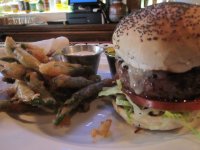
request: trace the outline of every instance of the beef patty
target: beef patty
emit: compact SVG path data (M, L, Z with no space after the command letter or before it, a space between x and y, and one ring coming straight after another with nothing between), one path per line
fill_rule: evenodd
M194 68L186 72L182 73L173 73L165 71L160 71L154 70L150 71L146 71L128 66L121 59L117 59L116 64L117 72L124 88L129 90L134 93L142 97L154 100L157 100L173 102L181 102L185 100L191 100L191 101L200 97L200 67Z

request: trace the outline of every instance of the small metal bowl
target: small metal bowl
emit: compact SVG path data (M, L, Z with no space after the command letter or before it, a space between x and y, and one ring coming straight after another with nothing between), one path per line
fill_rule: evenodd
M70 46L63 49L63 54L65 58L66 58L68 62L78 64L85 65L91 67L94 72L94 73L98 73L97 72L99 65L100 58L102 51L103 53L103 48L98 46L92 45L73 45L75 46ZM81 55L77 55L75 54L81 52L84 51L92 52L95 54Z

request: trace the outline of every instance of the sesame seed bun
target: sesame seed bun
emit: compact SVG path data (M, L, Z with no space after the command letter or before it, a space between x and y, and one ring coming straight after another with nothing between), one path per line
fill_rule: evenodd
M146 70L160 70L173 72L178 73L185 72L195 67L200 66L200 5L195 5L183 3L161 3L159 4L153 5L137 11L133 12L122 20L117 27L113 35L113 43L115 47L116 51L116 55L121 57L127 64L135 68Z

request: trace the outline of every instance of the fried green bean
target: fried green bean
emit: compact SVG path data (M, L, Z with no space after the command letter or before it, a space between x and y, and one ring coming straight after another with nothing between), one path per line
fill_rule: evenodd
M13 55L13 52L16 47L16 43L13 39L12 37L7 36L5 42L5 47L6 49L8 54Z
M12 63L14 62L19 63L18 60L17 60L13 57L0 57L0 60L7 62Z
M40 64L39 67L40 74L41 73L44 75L52 77L55 77L62 74L68 75L72 75L70 74L74 71L73 70L80 68L81 68L81 65L77 64L71 64L66 62L56 61L52 61L44 64Z
M101 76L100 75L92 74L94 75L90 75L87 79L92 81L95 82L100 82L101 80Z
M15 99L26 104L30 104L34 106L40 105L44 103L43 102L40 97L40 94L36 93L27 85L26 84L25 82L20 80L16 80L15 83L16 89L16 93L14 97L11 99L14 99L15 101Z
M91 67L85 66L80 66L75 68L70 72L71 77L72 76L82 76L87 77L95 74L95 73L92 69Z
M10 106L11 102L8 100L0 100L0 111L4 111L5 110Z
M39 69L40 61L30 54L21 48L16 48L13 53L14 53L14 57L24 66L31 69L37 70Z
M32 55L20 47L18 47L15 41L10 37L6 37L5 46L7 51L7 55L8 54L13 57L17 60L24 66L28 68L29 68L33 69L38 70L39 68L40 61Z
M37 46L33 45L29 43L23 43L22 42L21 47L36 58L41 62L45 63L49 61L49 59L46 55L44 51L45 50Z
M101 91L104 86L108 86L111 82L110 80L103 80L100 82L89 85L86 87L81 89L73 94L71 98L66 100L63 107L60 109L56 116L56 120L55 118L54 123L55 125L59 125L65 117L67 117L71 118L70 116L71 112L75 109L82 103L86 101L90 98L97 96L100 91Z
M22 103L13 103L9 100L0 100L0 113L1 111L4 112L9 112L20 113L30 111L31 109L32 108L28 107L29 106Z
M60 75L56 77L51 80L51 85L53 89L62 88L70 88L79 89L87 86L93 83L94 83L94 82L85 78L80 76L81 77L73 77L65 75Z
M1 61L0 59L0 72L5 76L3 77L15 79L20 79L25 75L26 71L25 67L22 65L15 62L10 63L5 61Z
M56 102L56 101L50 93L46 88L44 85L44 82L40 80L39 79L39 78L36 72L31 72L27 75L29 78L29 82L28 80L27 84L34 92L39 93L41 98L43 99L41 100L45 103L43 104L55 104Z

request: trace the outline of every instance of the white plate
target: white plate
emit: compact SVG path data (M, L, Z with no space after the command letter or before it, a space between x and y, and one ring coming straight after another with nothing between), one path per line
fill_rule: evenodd
M111 105L105 101L101 100L97 100L91 103L90 112L84 113L79 113L74 116L72 120L71 126L68 128L56 128L52 125L52 121L55 116L40 114L25 114L20 116L13 114L0 113L0 150L69 150L135 150L200 150L200 139L198 139L193 135L189 132L185 130L174 131L168 132L160 132L140 131L138 134L134 133L135 129L125 124L123 120L115 113ZM97 128L100 124L100 122L108 119L112 119L111 133L109 137L105 138L99 138L95 140L90 136L91 129ZM101 74L105 77L109 77L109 73L101 71Z
M37 149L42 150L88 150L92 149L97 150L103 149L108 150L124 150L128 149L137 150L166 150L173 149L180 150L178 149L187 150L199 150L200 146L200 139L198 139L193 135L187 132L174 131L168 132L159 132L141 131L138 133L134 133L135 129L125 124L123 120L114 112L112 108L109 104L105 105L108 101L97 100L92 103L90 111L86 113L80 113L75 115L69 128L55 128L52 123L53 116L49 115L45 115L27 114L21 116L13 115L15 114L9 115L2 113L0 115L0 144L1 150L12 150L16 149L23 150L33 150ZM111 134L108 138L99 138L95 140L90 136L91 129L98 127L101 121L108 119L108 118L112 119ZM27 122L20 121L25 119Z

